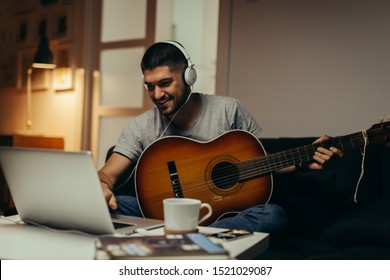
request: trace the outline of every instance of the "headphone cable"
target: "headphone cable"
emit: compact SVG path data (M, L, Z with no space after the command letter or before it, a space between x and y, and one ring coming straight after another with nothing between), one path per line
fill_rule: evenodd
M162 138L166 131L173 121L175 117L188 102L193 92L192 91L192 87L191 85L191 90L186 100L185 101L174 114L160 135L154 142L157 141ZM122 183L117 187L115 188L115 192L116 192L128 183L130 179L133 175L137 167L137 163L132 170L130 174L123 183Z

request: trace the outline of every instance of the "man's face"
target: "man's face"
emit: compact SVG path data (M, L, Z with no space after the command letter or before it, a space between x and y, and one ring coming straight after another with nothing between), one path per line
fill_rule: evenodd
M180 108L187 98L186 87L183 81L182 77L182 73L177 73L171 72L167 66L161 66L155 68L151 70L145 70L143 74L144 78L144 83L149 96L153 102L157 107L161 113L165 115L169 118L173 116L176 111Z

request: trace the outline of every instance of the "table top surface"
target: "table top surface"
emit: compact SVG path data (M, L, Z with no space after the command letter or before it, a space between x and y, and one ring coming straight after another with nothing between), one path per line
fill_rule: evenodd
M72 260L70 259L82 260L105 259L105 254L96 247L97 236L86 235L69 231L61 231L43 228L35 226L18 223L20 217L16 216L3 217L0 220L0 259L41 259ZM222 242L222 246L228 251L231 259L252 259L266 250L269 244L269 237L268 233L254 232L254 234L243 238L232 241L226 241ZM164 235L163 227L151 230L143 231L142 234L137 233L136 235ZM214 233L223 231L224 229L208 227L199 227L199 232L206 234Z

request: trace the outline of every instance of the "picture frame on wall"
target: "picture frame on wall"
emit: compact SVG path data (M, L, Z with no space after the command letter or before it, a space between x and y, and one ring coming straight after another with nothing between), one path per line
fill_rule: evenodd
M55 60L56 68L53 72L54 77L53 78L53 86L54 90L59 91L67 91L73 89L74 80L73 74L73 70L72 66L70 62L70 49L69 45L64 45L66 46L61 46L56 49L55 54Z
M17 84L17 53L15 52L10 52L5 55L2 56L0 64L0 88L15 88Z
M51 30L50 34L52 39L68 39L70 31L69 29L70 27L70 13L68 9L63 9L53 13L52 18L52 23Z
M29 35L29 24L28 17L19 17L15 20L14 27L15 25L14 37L15 43L19 45L28 43Z
M65 13L56 18L56 34L61 37L66 37L68 29L68 18L66 13Z
M39 4L39 0L13 0L12 3L13 14L19 14L28 12L32 11L37 8Z
M48 36L50 37L48 33L50 25L50 19L48 15L44 14L39 14L41 15L36 16L34 21L35 23L35 25L33 31L33 40L34 44L38 44L42 36Z

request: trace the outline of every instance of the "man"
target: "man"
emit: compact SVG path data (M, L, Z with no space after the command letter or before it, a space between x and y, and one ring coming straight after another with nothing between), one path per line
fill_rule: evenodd
M259 125L241 104L233 98L192 93L191 88L196 79L196 72L188 55L181 45L173 41L154 43L145 53L142 59L141 64L145 87L155 107L135 118L125 127L115 147L114 152L100 171L99 175L105 197L109 205L115 212L127 215L142 216L135 197L121 196L115 197L112 191L117 178L128 168L131 163L136 162L144 150L152 143L162 137L169 135L181 135L199 141L208 141L214 139L227 131L238 129L248 131L256 137L260 138L261 129ZM245 210L234 216L225 218L215 222L210 226L226 228L242 229L275 233L279 232L287 225L287 219L282 207L272 204L256 205ZM342 152L334 147L329 149L319 148L313 156L313 162L304 168L319 169L335 155L342 156ZM296 167L288 167L283 172L296 170ZM327 136L323 136L316 141L328 140Z

